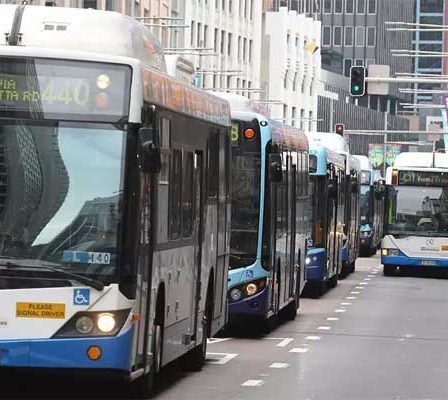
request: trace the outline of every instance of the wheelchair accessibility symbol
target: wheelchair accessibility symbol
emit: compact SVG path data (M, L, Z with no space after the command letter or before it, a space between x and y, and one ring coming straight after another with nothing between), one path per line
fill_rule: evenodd
M90 290L88 289L74 289L73 296L73 305L81 306L82 305L90 305Z

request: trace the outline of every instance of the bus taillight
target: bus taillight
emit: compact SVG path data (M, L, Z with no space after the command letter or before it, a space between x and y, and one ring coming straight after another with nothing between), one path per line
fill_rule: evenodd
M392 177L391 181L392 185L398 185L398 170L394 170L396 169L392 170Z

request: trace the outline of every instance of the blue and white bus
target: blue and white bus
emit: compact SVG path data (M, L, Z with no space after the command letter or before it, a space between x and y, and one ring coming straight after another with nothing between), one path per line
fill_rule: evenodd
M338 284L338 277L342 270L343 226L344 222L343 207L340 200L345 194L345 157L320 145L316 145L310 142L310 163L314 168L310 169L310 200L312 235L306 258L306 292L313 296L319 297L326 291L328 287L333 288Z
M342 156L344 160L344 169L345 173L338 187L341 197L338 201L338 222L340 220L343 239L341 254L342 266L339 267L339 278L343 279L350 273L354 271L356 260L359 254L360 193L360 182L361 168L360 161L354 156L350 154L348 145L344 137L335 133L321 132L315 133L308 133L308 138L314 143Z
M448 268L448 155L437 153L410 153L401 153L396 159L393 167L389 167L386 174L387 196L385 235L381 245L381 258L384 268L384 275L393 275L397 269L408 269Z
M360 253L364 256L371 256L375 254L380 246L383 235L384 211L384 181L375 179L375 172L369 159L365 156L358 155L354 156L360 160L362 172L361 175L361 202L360 207L361 211L360 232Z
M305 135L300 131L273 121L254 111L246 99L235 96L221 95L230 101L232 118L231 146L232 152L231 166L232 172L232 209L228 292L229 310L229 319L236 321L245 321L252 318L270 323L280 314L287 319L294 319L299 305L299 297L305 283L305 270L306 244L310 234L308 198L309 179L308 174L308 143Z
M187 368L198 370L203 365L208 337L220 330L227 321L227 272L230 235L230 109L227 102L166 76L163 52L149 30L141 24L121 14L94 10L31 6L0 5L0 32L8 32L0 47L0 368L37 368L62 371L114 374L131 381L144 393L150 392L156 376L163 366L184 355Z

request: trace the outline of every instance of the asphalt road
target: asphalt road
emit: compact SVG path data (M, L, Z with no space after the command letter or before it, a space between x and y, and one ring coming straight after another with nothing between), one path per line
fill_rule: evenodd
M164 371L155 400L219 400L223 399L272 400L292 399L297 400L437 400L448 400L448 279L415 276L383 277L378 256L367 259L359 259L357 271L320 299L302 299L298 317L295 321L282 324L268 335L255 338L229 337L213 339L209 345L208 363L200 373L184 373L175 365ZM129 394L120 385L107 385L90 382L46 378L12 374L0 376L0 399L15 398L58 398L129 398Z

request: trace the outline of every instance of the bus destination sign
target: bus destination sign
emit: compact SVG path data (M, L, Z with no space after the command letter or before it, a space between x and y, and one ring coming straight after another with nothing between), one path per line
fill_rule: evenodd
M428 186L443 187L448 186L448 172L424 171L399 171L398 182L399 185L414 186Z
M0 115L7 117L15 117L60 119L117 121L129 113L130 69L125 66L85 62L78 62L57 60L12 58L0 58Z

